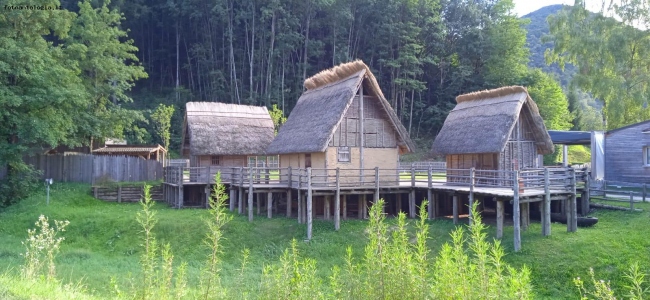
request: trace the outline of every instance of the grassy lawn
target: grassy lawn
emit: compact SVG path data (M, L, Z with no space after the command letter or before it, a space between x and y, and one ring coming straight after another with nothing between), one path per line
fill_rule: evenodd
M71 221L65 233L65 240L57 260L57 274L65 282L77 282L81 280L93 294L103 298L111 296L110 280L113 276L122 287L129 286L129 277L138 278L141 250L140 229L134 217L140 208L138 204L102 202L91 197L88 185L74 184L56 184L52 186L50 206L45 206L45 193L41 191L30 198L0 213L0 273L7 271L14 275L22 261L23 247L21 243L27 235L26 230L33 227L39 215L44 214L52 219ZM536 299L565 299L579 296L572 282L575 277L587 278L589 268L593 267L598 277L610 280L615 290L622 294L625 283L623 276L631 263L639 261L642 271L650 271L650 260L647 256L650 244L646 231L650 226L650 203L636 203L636 207L644 209L641 213L602 210L594 213L601 220L593 228L580 228L577 233L567 233L565 224L553 224L551 237L542 237L539 223L533 223L528 231L522 233L523 250L518 253L512 252L512 227L505 227L503 244L507 253L505 261L518 268L526 265L531 269ZM356 257L361 258L366 239L364 232L366 221L352 220L342 222L341 231L336 233L331 222L316 220L314 224L314 239L309 243L304 242L306 227L297 223L296 219L258 217L250 224L244 216L236 216L224 229L225 242L223 254L222 279L224 286L239 284L254 290L259 284L263 266L277 263L280 256L293 238L298 239L301 254L317 260L317 273L326 282L333 266L343 265L346 246L352 247ZM159 241L171 244L175 262L188 261L189 286L197 286L196 278L208 252L201 241L206 234L202 220L208 215L206 210L175 210L158 203L155 208L159 220L154 231ZM431 221L430 247L436 253L443 243L450 240L449 234L455 226L448 220ZM242 249L250 249L250 262L242 279L238 278ZM495 228L489 228L488 235L494 236Z

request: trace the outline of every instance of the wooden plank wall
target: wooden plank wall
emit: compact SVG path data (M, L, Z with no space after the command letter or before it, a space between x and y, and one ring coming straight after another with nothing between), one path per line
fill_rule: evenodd
M25 162L42 171L42 178L51 178L56 182L70 182L93 183L98 180L121 182L130 182L160 180L163 176L163 167L161 163L153 160L146 160L138 157L120 156L100 156L80 154L81 155L70 155L56 154L54 155L37 155L23 158Z
M608 181L618 181L636 183L650 183L650 167L644 165L644 147L650 147L650 133L643 133L650 125L644 122L605 134L605 179Z

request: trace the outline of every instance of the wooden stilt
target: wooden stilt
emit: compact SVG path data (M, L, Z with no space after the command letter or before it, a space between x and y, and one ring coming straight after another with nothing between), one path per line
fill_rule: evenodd
M267 197L267 218L272 218L273 203L272 194L273 194L272 192L268 192Z
M235 205L236 200L237 202L236 195L236 189L231 186L230 190L229 201L229 209L232 213L234 211Z
M184 207L184 190L183 185L180 185L179 188L179 209Z
M362 197L363 216L364 219L367 219L368 217L368 207L367 203L366 194L363 194Z
M324 196L323 207L324 205L324 219L326 220L330 220L330 196L328 195L329 196Z
M503 235L504 221L504 202L499 200L500 199L496 199L496 203L497 223L497 231L496 235L497 239L502 239Z
M515 252L520 251L521 247L521 239L520 230L521 232L520 223L520 204L519 191L519 187L518 183L519 175L518 171L514 171L514 177L513 175L514 180L513 189L514 193L513 202L513 219L514 231L513 229L514 237L514 248Z
M261 214L261 205L262 199L261 194L257 193L259 194L254 194L256 195L255 199L256 207L256 214L259 215Z
M249 168L249 180L248 199L248 218L249 222L253 222L253 187L253 172L252 168Z
M550 185L550 181L549 172L548 168L544 168L544 178L545 182L544 187L545 194L543 204L542 216L544 220L543 223L542 234L545 236L549 236L551 233L551 204Z
M577 209L576 184L575 169L571 169L571 176L572 178L571 183L573 191L572 190L572 194L570 197L570 202L569 207L570 209L571 219L566 219L571 221L571 225L570 232L576 232L577 230ZM630 193L630 197L632 200L633 204L633 200L632 193Z
M342 218L343 220L347 220L347 195L342 195L342 208L343 206Z
M521 223L522 227L520 228L524 231L527 231L529 224L530 224L529 219L529 203L522 203L521 206Z
M413 189L411 189L409 199L409 217L411 218L415 218L416 214L415 195L415 190Z
M287 201L286 214L287 218L290 218L292 215L292 192L291 188L288 188L286 193L287 197Z
M470 226L472 224L473 214L472 209L473 211L474 195L475 175L475 170L472 166L472 168L470 168L470 189L468 198L469 206L469 222Z
M307 182L307 190L308 188L307 195L307 239L310 240L312 239L312 222L313 218L312 211L312 189L311 185L312 179L312 171L311 167L307 169L307 177L308 175Z
M453 196L453 204L452 202L453 208L453 224L458 224L459 220L459 212L458 197L455 193Z
M335 211L334 216L335 230L339 231L340 227L340 208L341 204L340 193L339 172L339 168L336 168L336 184L335 205Z
M378 202L380 198L379 191L379 168L377 167L375 167L375 184L374 199L374 203L376 203ZM385 203L383 211L385 212L385 209L386 205Z
M358 219L363 219L363 208L364 206L362 201L362 197L360 194L358 197Z
M303 209L304 211L302 197L300 188L297 191L297 199L298 203L297 219L299 224L303 223Z
M204 189L205 203L205 208L208 209L210 208L210 195L211 193L210 184L207 184Z

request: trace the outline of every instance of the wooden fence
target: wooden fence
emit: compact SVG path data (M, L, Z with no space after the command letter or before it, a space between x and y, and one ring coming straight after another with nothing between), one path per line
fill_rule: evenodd
M130 182L159 180L163 178L163 167L161 163L153 160L146 160L138 157L120 156L103 156L83 154L71 155L55 154L57 155L37 155L23 158L26 163L32 165L36 169L42 171L42 178L51 178L56 182L74 182L89 183L93 184L100 181Z

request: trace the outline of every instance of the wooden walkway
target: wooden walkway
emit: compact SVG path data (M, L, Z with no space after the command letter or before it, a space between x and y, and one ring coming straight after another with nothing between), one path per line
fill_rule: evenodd
M330 219L332 201L334 205L334 230L340 229L341 207L344 219L347 215L347 196L354 195L358 197L357 209L360 218L367 216L367 195L373 195L373 202L379 200L381 194L408 194L408 216L416 218L416 193L425 193L431 204L428 208L429 219L437 217L441 208L440 198L446 196L452 197L453 223L458 224L462 198L472 207L476 197L490 197L496 201L497 225L497 237L502 238L506 204L512 205L515 252L521 249L520 232L529 226L530 203L538 203L541 209L542 235L550 235L550 225L551 201L561 201L561 206L567 216L567 231L572 232L577 230L577 211L576 198L579 183L587 175L584 171L570 168L549 168L512 171L504 171L465 169L433 169L430 165L427 169L412 169L406 171L402 169L346 169L238 168L193 168L171 167L165 168L164 198L172 207L184 208L184 188L203 189L201 196L205 199L202 205L207 207L207 200L213 180L213 175L220 171L223 182L230 190L229 210L234 211L236 207L241 215L247 209L249 221L253 220L253 195L258 194L257 210L260 211L260 195L266 193L267 216L271 219L273 211L273 193L286 194L287 216L293 216L292 200L298 203L298 223L307 223L307 239L312 239L312 223L314 216L313 201L316 196L324 198L324 218ZM470 223L472 218L470 210Z

